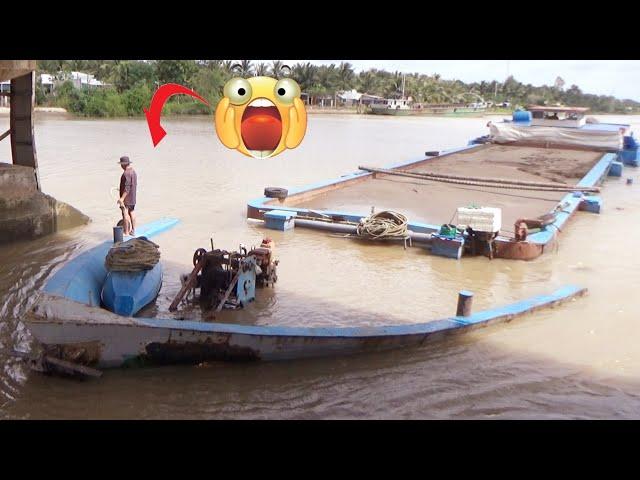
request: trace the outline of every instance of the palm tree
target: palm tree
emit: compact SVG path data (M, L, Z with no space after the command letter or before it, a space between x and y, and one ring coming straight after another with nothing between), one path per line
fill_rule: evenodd
M241 76L246 77L252 76L253 74L253 66L250 60L242 60L240 63L240 72Z
M292 76L297 82L302 90L302 91L306 91L316 83L317 67L308 62L305 64L297 63L292 69Z
M66 62L68 70L75 71L82 71L85 69L86 65L86 61L84 60L68 60Z
M264 76L268 75L269 71L269 66L265 63L260 63L256 65L255 70L255 76Z
M339 72L336 69L335 63L328 66L325 65L318 67L316 71L315 84L312 92L317 95L325 95L332 94L334 98L334 106L337 101L336 97L340 84Z
M225 73L229 74L233 73L233 66L236 64L231 60L224 60L221 64L222 69Z
M373 91L376 82L376 78L374 74L370 71L361 72L358 79L359 81L359 89L364 93L369 93Z
M283 66L284 65L282 61L278 60L273 60L272 63L270 70L271 75L276 78L280 78L281 74L281 70Z
M129 85L130 61L118 61L114 68L112 72L112 78L114 83L116 87L119 92L123 92Z
M335 91L339 84L338 73L334 64L328 66L324 65L319 67L316 72L316 82L322 85L329 91Z
M399 96L402 92L403 75L402 72L396 71L390 75L385 83L385 96L390 97L395 96Z
M222 68L223 61L219 60L203 60L202 63L206 68L213 70Z
M353 82L354 73L353 68L351 64L347 62L342 62L338 68L339 80L339 89L346 90L352 88Z
M96 74L96 78L100 80L105 80L109 81L113 74L116 67L117 61L109 60L98 60L97 63Z

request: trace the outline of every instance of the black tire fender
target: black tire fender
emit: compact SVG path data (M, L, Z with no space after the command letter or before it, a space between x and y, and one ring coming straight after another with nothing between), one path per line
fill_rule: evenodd
M276 187L267 187L264 189L264 193L265 197L272 198L285 199L288 195L288 190L284 188Z

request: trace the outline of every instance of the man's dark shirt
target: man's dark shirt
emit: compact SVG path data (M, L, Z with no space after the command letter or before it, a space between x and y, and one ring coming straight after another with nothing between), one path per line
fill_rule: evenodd
M128 167L123 173L120 180L120 198L127 191L127 195L124 200L124 204L128 206L134 206L136 203L137 175L135 171L132 167Z

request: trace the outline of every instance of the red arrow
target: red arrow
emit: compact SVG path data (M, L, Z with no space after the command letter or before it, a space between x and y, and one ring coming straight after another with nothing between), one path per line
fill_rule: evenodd
M154 147L165 137L166 132L160 124L161 113L164 105L171 96L178 94L183 94L191 96L199 100L209 106L207 101L195 92L181 85L172 83L163 85L154 93L149 109L143 107L147 120Z

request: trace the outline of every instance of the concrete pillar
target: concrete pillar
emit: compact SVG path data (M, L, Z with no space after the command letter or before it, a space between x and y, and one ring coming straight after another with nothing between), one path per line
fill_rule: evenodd
M11 144L13 163L15 165L19 165L33 168L38 192L41 188L38 172L38 168L34 136L33 113L35 101L35 72L31 72L24 75L11 79L10 114Z

